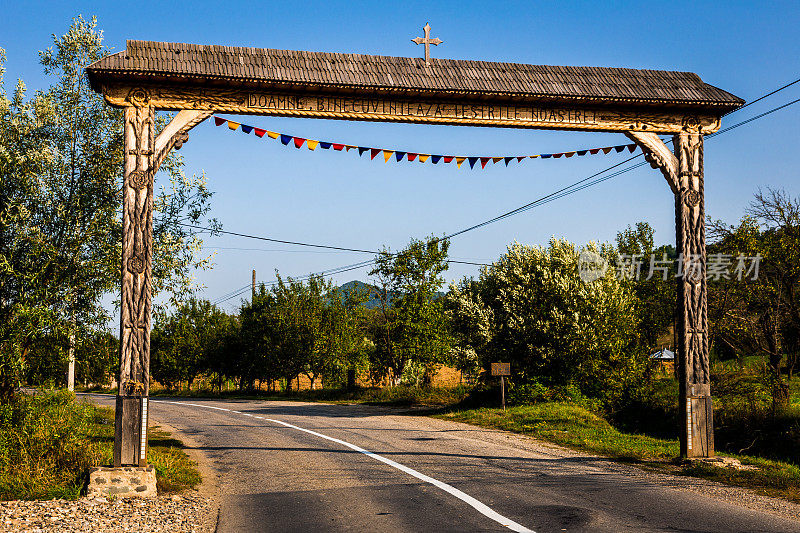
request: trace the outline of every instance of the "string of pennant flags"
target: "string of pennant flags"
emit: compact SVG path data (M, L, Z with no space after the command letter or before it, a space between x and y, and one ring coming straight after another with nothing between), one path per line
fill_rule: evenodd
M278 140L285 146L293 146L299 149L305 145L309 150L314 151L318 148L327 150L346 151L357 150L360 157L367 153L373 161L380 154L387 163L393 159L398 162L406 158L409 162L418 161L423 164L429 161L434 164L441 162L448 164L455 161L458 168L466 161L472 169L478 162L483 169L490 162L496 164L502 161L506 165L515 160L519 163L526 159L542 159L592 155L601 153L606 154L612 152L621 153L627 150L632 153L636 150L637 144L630 144L565 152L515 156L460 156L428 154L361 146L315 140L271 131L240 123L220 117L214 116L215 126L227 125L228 129L232 131L240 130L246 134L254 133L257 137Z

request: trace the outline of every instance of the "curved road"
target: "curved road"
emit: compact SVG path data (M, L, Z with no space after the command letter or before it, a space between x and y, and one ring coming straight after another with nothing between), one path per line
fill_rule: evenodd
M218 472L221 503L218 532L274 531L440 532L445 531L592 531L781 532L800 531L800 522L731 503L730 492L738 492L740 499L760 500L737 489L717 489L723 496L713 497L706 491L692 490L692 485L710 485L700 481L648 473L596 457L587 456L519 436L431 418L403 415L384 408L288 402L220 400L151 399L150 418L170 425L193 440ZM110 399L93 397L106 405ZM790 513L799 507L787 504Z

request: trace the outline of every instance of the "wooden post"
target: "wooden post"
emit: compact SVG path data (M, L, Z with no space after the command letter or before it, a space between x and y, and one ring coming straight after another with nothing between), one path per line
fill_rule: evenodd
M146 104L146 94L134 100L134 105L124 108L124 161L122 261L120 334L120 376L116 407L115 425L114 466L146 466L147 424L149 375L151 299L153 174L151 166L154 143L154 110Z
M254 268L252 271L252 285L251 289L252 289L251 303L254 301L256 292L256 272Z
M681 455L685 457L712 457L714 452L713 412L710 386L707 302L705 227L703 171L703 135L697 131L685 131L673 137L674 150L678 163L678 182L679 190L675 195L676 239L680 262L677 283L678 352L681 426Z
M500 375L501 393L501 404L504 411L506 409L505 396L505 389L504 376Z
M712 457L714 453L713 411L710 387L707 303L703 168L703 134L699 121L692 117L686 117L683 131L673 136L674 154L655 133L635 131L625 133L641 147L652 166L661 170L672 190L675 197L676 241L680 264L677 274L677 322L676 327L679 388L680 440L682 457Z

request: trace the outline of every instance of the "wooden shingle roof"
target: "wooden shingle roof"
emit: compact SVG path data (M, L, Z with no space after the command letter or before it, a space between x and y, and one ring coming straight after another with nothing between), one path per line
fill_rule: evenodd
M723 112L740 106L745 102L734 95L704 82L695 73L619 68L552 66L432 58L430 67L426 67L424 59L337 53L313 52L129 40L126 50L105 57L86 68L89 78L96 91L102 83L123 77L148 82L166 80L194 85L259 86L269 88L357 93L367 92L434 96L460 94L473 97L506 97L513 100L647 104L669 105Z

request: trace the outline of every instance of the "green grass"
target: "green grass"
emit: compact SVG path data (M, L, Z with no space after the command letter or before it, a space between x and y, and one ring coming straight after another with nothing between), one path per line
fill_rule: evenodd
M758 470L742 471L694 463L683 463L679 461L679 445L677 440L658 439L644 435L619 431L601 417L578 405L558 402L544 402L532 405L513 407L506 410L485 408L462 410L453 410L433 415L437 418L462 422L484 427L504 430L527 435L573 449L601 455L620 461L671 473L704 478L732 485L750 488L761 494L785 498L791 501L800 502L800 468L793 464L740 455L724 454L738 459L744 464L757 466Z
M83 491L89 467L111 463L113 451L114 414L112 409L97 407L86 402L76 401L72 394L60 392L33 395L20 395L13 402L0 405L0 499L77 499ZM168 433L157 428L150 433L148 460L155 467L159 492L173 492L197 486L201 481L197 466L182 450L180 441L170 438Z

